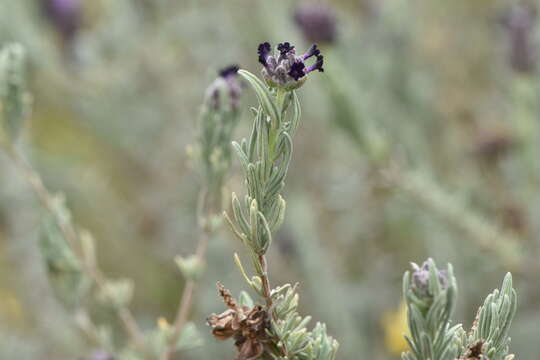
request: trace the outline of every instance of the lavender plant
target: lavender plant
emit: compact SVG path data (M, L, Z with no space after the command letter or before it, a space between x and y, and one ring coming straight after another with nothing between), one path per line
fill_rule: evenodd
M165 353L165 359L170 358L177 349L174 342L180 335L186 326L190 325L187 321L192 303L196 284L204 268L205 256L209 240L221 224L221 213L224 207L223 202L224 195L223 190L225 181L231 165L231 149L230 144L233 132L238 122L239 116L239 104L241 92L241 85L237 77L238 66L232 65L219 71L219 77L208 87L200 118L198 140L195 153L201 178L201 187L197 209L197 219L200 233L195 254L185 258L180 256L176 257L176 262L186 281L173 326L168 348Z
M29 110L29 96L26 92L24 82L24 51L18 43L4 46L0 54L0 76L2 115L1 147L22 175L28 182L41 203L49 213L42 230L41 247L48 272L59 299L76 313L82 329L88 333L101 347L112 351L112 342L110 336L110 329L106 327L97 327L91 322L85 298L93 289L95 295L112 308L121 322L134 347L140 350L144 348L144 336L128 307L133 291L133 285L129 279L108 279L97 266L94 241L90 233L74 225L70 211L66 206L63 196L50 193L44 185L40 177L26 161L15 145L26 114Z
M315 44L302 56L297 55L295 47L286 42L278 45L275 55L269 43L261 43L258 48L259 62L263 65L262 74L264 82L248 71L240 70L239 74L249 83L254 90L259 102L258 108L252 108L255 118L250 137L233 143L244 172L247 193L241 202L236 194L232 194L233 217L224 214L233 232L246 248L255 273L253 277L249 277L237 253L234 258L246 281L263 303L257 305L247 293L243 292L237 301L223 285L218 283L219 293L228 308L224 313L211 315L208 321L216 338L222 340L233 338L238 351L237 359L242 360L262 358L277 359L334 359L339 344L327 334L325 325L318 322L311 332L305 327L311 318L300 316L297 311L299 298L296 290L297 286L288 284L271 288L266 255L275 233L281 225L284 219L286 203L281 194L292 156L293 144L292 140L298 128L301 113L299 100L295 91L306 82L308 74L316 70L323 71L323 57ZM312 58L316 60L309 67L306 62Z
M48 213L43 225L40 246L51 283L59 300L72 312L80 328L101 350L95 354L116 356L120 359L170 359L176 352L197 346L201 343L193 324L188 319L196 283L204 267L204 258L209 238L219 226L219 216L222 210L222 189L231 161L230 140L239 117L239 99L241 88L236 75L238 67L233 66L223 69L208 89L201 113L200 126L196 156L202 179L198 210L200 236L195 254L185 258L177 256L176 261L186 281L175 320L171 327L165 319L160 319L156 328L148 330L141 329L128 307L134 292L134 283L129 279L111 279L100 270L96 256L95 242L90 233L76 225L62 195L52 194L44 185L38 173L34 171L17 148L16 142L29 108L30 98L24 87L24 50L19 44L5 46L0 53L0 100L1 107L0 146L29 184ZM96 325L91 317L93 303L88 299L96 299L114 311L122 325L129 340L121 346L115 346L109 325Z
M81 327L88 334L92 342L92 347L102 348L91 356L92 359L114 358L128 359L183 357L183 354L177 354L178 350L185 349L201 342L194 331L194 326L191 321L197 318L192 315L191 304L197 302L193 300L200 288L203 287L201 275L205 266L218 267L210 262L206 265L204 260L204 249L201 256L200 248L204 248L221 223L220 216L223 204L231 194L223 190L234 148L230 146L230 137L232 137L232 128L237 120L225 105L222 118L213 105L225 104L229 103L239 109L239 104L234 102L235 86L230 87L230 80L237 77L222 74L212 86L217 85L218 91L210 89L201 113L199 139L192 153L197 160L201 174L201 198L197 219L199 222L192 227L197 228L200 236L194 255L176 258L187 285L182 289L182 297L174 323L170 324L163 319L158 322L158 327L139 328L143 341L141 347L128 335L128 341L111 341L111 327L109 323L93 323L95 319L90 317L91 311L87 311L95 300L99 300L101 306L105 305L118 314L119 307L129 308L129 300L134 290L132 282L107 278L107 286L97 285L87 269L86 262L92 268L98 267L95 251L95 244L90 234L76 225L64 203L65 199L45 189L45 199L54 198L54 204L58 209L58 215L47 216L43 222L40 243L45 261L45 265L50 275L50 281L59 299L74 313ZM412 142L412 131L422 137L425 134L421 116L416 117L419 105L409 106L407 109L412 112L402 111L404 107L397 107L397 111L393 112L396 106L396 99L380 97L381 91L374 89L384 83L385 73L392 74L389 77L404 80L401 72L412 73L414 76L406 77L403 83L412 83L414 89L407 96L415 96L410 94L416 91L422 92L425 85L423 77L416 77L430 71L423 68L421 72L409 66L398 67L394 62L388 61L389 67L399 69L389 73L385 65L387 58L380 55L370 61L358 63L354 70L346 72L342 70L351 68L332 60L335 68L329 69L329 81L324 84L332 96L326 96L344 116L332 116L334 124L340 127L358 144L370 165L384 176L375 180L377 187L384 179L432 214L439 215L452 226L465 232L466 237L474 240L471 244L476 244L497 256L481 256L489 266L496 266L498 258L504 264L513 265L522 271L522 276L537 268L534 261L534 242L527 243L520 240L527 240L526 235L518 234L526 239L517 239L517 235L505 228L478 200L484 198L484 195L495 195L491 192L476 194L471 198L467 188L469 184L477 180L476 176L479 174L460 171L458 176L463 179L457 184L452 180L455 176L437 178L437 170L434 168L448 165L444 161L441 164L428 164L424 158L415 164L423 163L421 168L410 172L402 157L412 155L412 164L421 152L418 150L424 147L423 141L418 141L419 147L408 147L406 144ZM114 125L118 124L116 134L108 140L124 144L122 151L127 151L131 155L125 158L136 160L135 163L143 164L132 149L144 149L143 146L131 146L133 142L122 142L130 132L124 131L124 125L120 122L113 123L109 121L111 113L140 114L130 120L139 120L139 122L131 122L130 128L134 130L140 128L140 121L145 119L147 113L139 110L149 108L148 102L136 101L135 104L126 101L129 98L124 91L116 93L110 90L116 88L119 78L132 89L141 89L130 96L137 99L147 88L144 84L151 83L153 91L149 95L158 100L155 109L160 108L158 118L172 118L178 112L173 110L184 107L185 104L176 101L179 99L178 94L170 91L176 79L173 74L175 67L166 65L174 64L176 59L171 56L155 57L154 53L166 53L171 48L163 46L166 43L176 51L179 43L171 41L171 38L186 38L182 40L189 44L188 35L178 36L178 33L189 34L190 39L199 36L193 23L204 18L195 18L205 14L197 3L197 11L185 11L191 7L181 4L182 21L172 21L173 13L168 7L166 12L168 15L165 22L162 17L155 16L155 20L149 21L149 18L144 17L150 26L141 26L140 18L136 17L134 22L133 14L129 10L144 2L112 2L105 4L107 16L98 21L101 29L98 35L98 31L83 29L82 36L67 36L65 39L83 46L82 56L91 54L92 58L89 64L87 59L85 64L76 75L81 77L75 83L69 77L72 73L65 79L61 73L52 70L59 68L39 31L36 31L23 16L17 15L17 26L13 25L11 20L16 8L30 7L30 2L8 2L5 5L11 9L6 12L5 38L17 38L23 43L32 45L27 48L34 54L33 63L40 70L35 72L38 77L38 92L40 84L45 84L46 87L57 89L54 91L63 94L62 108L73 107L78 114L87 120L85 125L96 127L96 124L100 124L100 134L114 134ZM517 136L513 138L511 149L504 150L504 155L497 155L500 159L491 162L492 171L504 165L504 170L513 176L512 189L526 189L527 191L520 191L520 198L528 199L517 204L521 206L535 201L529 201L535 197L534 177L523 175L530 174L522 169L531 170L530 173L537 167L534 154L537 153L534 139L536 134L537 106L535 105L537 89L533 78L526 78L524 74L532 72L529 69L534 69L534 61L536 60L534 46L529 51L520 52L522 46L528 47L533 44L534 17L523 17L523 12L519 11L517 19L507 23L507 32L510 48L526 60L522 71L518 63L514 68L522 72L511 81L510 97L505 90L504 101L500 101L504 109L508 105L506 99L514 99L511 115L508 116L512 121L509 127L520 128L527 136ZM372 271L363 274L361 271L355 271L355 278L348 279L328 278L326 280L313 275L316 272L302 270L302 275L311 277L314 287L320 295L319 289L326 289L325 294L343 290L354 296L340 296L339 299L333 299L332 296L309 297L310 308L321 307L335 332L340 331L341 342L348 343L351 349L340 348L342 358L355 358L356 354L364 354L366 357L382 358L383 354L377 353L379 332L371 330L378 325L375 322L366 322L366 318L359 313L370 312L370 319L375 319L381 315L377 312L390 304L380 300L383 294L377 291L371 291L374 295L362 296L362 302L357 300L356 294L365 294L356 276L368 277L379 284L385 284L385 277L380 272ZM26 174L23 176L29 180L38 179L34 188L39 194L42 185L37 174L30 168L28 169L26 157L20 156L25 153L23 144L14 144L21 130L22 120L29 112L30 96L25 92L22 71L22 48L14 46L8 57L8 51L2 56L2 64L11 64L5 67L9 71L2 71L2 147L8 153L13 149L15 150L14 160L20 171ZM455 331L453 339L447 353L455 354L455 358L498 358L500 356L509 356L506 347L509 344L504 341L497 340L503 338L508 340L506 330L500 331L507 326L502 321L497 322L491 320L511 313L511 296L506 297L501 292L492 296L489 304L483 305L482 316L477 317L476 329L465 336L461 327ZM240 320L235 331L216 332L218 338L235 338L238 343L245 346L255 344L262 345L264 357L265 347L272 347L269 312L267 311L264 296L253 301L243 292L234 300L225 288L219 288L223 297L227 299L227 305L235 310L228 313L222 323L226 324L230 317ZM287 254L287 260L293 259L295 267L302 260L299 257L310 256L309 262L315 266L326 268L324 261L329 261L325 254L311 255L312 246L316 246L310 237L305 235L302 230L306 228L306 224L297 216L292 226L294 235L292 241L301 251L301 254ZM294 18L298 25L305 31L320 31L304 37L323 44L326 31L321 36L321 27L310 27L310 22L322 21L318 13L304 13L302 18L298 15ZM324 239L325 233L317 229L325 227L331 232L340 235L335 238L346 239L357 235L350 235L350 227L340 225L350 224L356 228L361 228L344 216L339 216L339 224L342 232L334 231L329 220L319 227L312 226L316 235ZM355 62L363 62L369 50L369 44L364 41L342 41L341 44L347 46L347 55L360 54L350 44L362 44L362 56L342 56L344 63L348 58L355 58ZM205 41L197 41L199 47L191 54L179 59L194 63L205 63L201 60L208 56L207 49L213 49L214 44L201 46ZM159 33L161 41L146 41L150 47L142 47L147 56L140 56L141 52L126 51L125 46L130 47L129 37L139 39L136 42L138 45L142 39L155 40L153 34ZM360 101L369 103L369 99L365 98L371 94L390 111L377 119L376 108L365 107ZM65 230L59 224L58 218L67 219L68 227L75 229L77 245L73 248L67 245ZM520 334L533 334L535 331L523 330L528 325L530 329L534 330L538 314L527 310ZM520 336L519 341L513 345L522 347L519 349L523 357L528 352L535 353L534 341L530 341L530 337ZM363 247L363 254L379 254L381 243L373 241L373 244L364 241L366 238L363 232L361 246ZM293 202L301 205L299 212L307 207L317 215L321 209L311 206L314 204L304 197L302 192L298 193L300 196ZM418 24L410 18L411 12L394 11L391 21L402 21L402 17L405 23ZM95 52L93 46L102 42L110 45L109 56L103 58L103 62L98 51ZM489 146L484 146L484 142L479 142L478 152L491 157L495 151L492 151L492 140L486 142ZM397 239L388 230L387 224L380 225L380 228L373 232L389 239ZM338 58L339 53L333 49L336 47L335 40L340 40L330 35L325 51L334 51L331 57ZM249 225L249 207L242 196L236 197ZM102 93L109 97L110 109L94 105L102 102L102 97L96 97L92 94ZM377 209L378 202L355 202L357 208ZM333 315L336 307L338 312L345 313L354 326L347 327L341 318ZM340 11L339 36L351 35L344 23ZM444 132L457 135L453 132L457 127L456 122L444 122ZM153 182L165 198L170 194L162 181ZM149 188L142 188L140 183L132 187L135 194L150 194ZM287 108L284 119L291 121L295 109L292 101ZM445 301L449 300L446 286L450 284L443 281L444 271L441 271L441 294L446 294ZM435 252L433 247L437 242L437 235L424 242L430 252ZM529 211L526 207L521 207L527 217L526 220L531 224L534 222L536 212L526 214ZM372 74L368 79L354 79L365 68ZM132 76L129 70L137 69L142 75L151 75L151 80L156 80L155 82L149 82L147 76ZM528 160L523 165L516 155L522 154L524 149L531 150L526 152ZM351 266L346 260L338 265L339 271L350 270ZM256 272L254 277L248 279L261 288L261 277ZM443 338L454 325L449 322L446 331L432 332ZM392 115L400 119L391 125L380 121L382 118L394 118ZM183 142L178 136L167 136L168 141L175 144ZM477 256L467 251L467 256L460 257L460 261L470 261ZM336 19L329 18L326 21L329 30L334 30ZM343 249L355 257L359 256L348 243ZM272 87L269 91L272 100L277 101L277 87ZM448 243L444 245L448 249L461 247L462 242ZM480 278L482 266L476 274L471 274L470 284ZM337 241L328 244L332 251L341 251ZM153 166L146 169L152 172L152 178L162 177ZM518 248L527 248L528 255L524 262L521 252L515 250ZM460 296L460 303L475 294L471 291ZM412 56L406 54L403 57L393 56L406 64ZM320 103L310 107L314 113L324 109ZM456 49L450 46L453 39L451 36L443 36L452 40L443 43L451 51ZM398 212L402 209L394 203L384 205ZM265 76L276 77L276 69L271 67ZM371 44L381 42L380 34L370 33L375 36ZM270 265L274 279L279 269L272 263ZM381 27L388 27L388 18L380 18ZM331 144L335 138L324 137L324 146ZM392 131L399 133L400 141L390 138ZM372 262L359 262L367 269L372 269ZM414 45L421 46L426 37L419 37ZM465 142L459 147L466 149L471 145L465 136ZM97 73L106 74L108 71L116 76L96 77ZM240 227L233 213L230 214L231 220L239 229ZM175 176L173 183L176 191L181 185ZM462 153L447 149L452 158ZM6 213L12 213L9 200L6 201ZM78 87L68 87L68 91L60 84L64 82ZM273 240L280 236L276 234L278 226L271 232ZM171 107L171 113L164 112L170 102L176 105ZM137 36L125 36L125 34L132 35L138 28L143 29ZM130 24L121 30L112 25L119 23L120 25ZM363 92L362 84L369 84L369 92ZM359 180L359 184L352 182L356 188L358 185L365 186L363 179ZM463 97L475 99L476 104L478 99L468 93ZM348 211L348 216L357 216L357 211ZM385 214L376 214L377 219L386 219ZM475 112L475 123L483 114ZM305 65L302 72L298 70L298 75L306 72L309 66ZM338 186L347 197L351 194L340 186ZM328 310L328 300L333 300L332 309ZM17 221L24 227L28 224L22 219ZM165 146L156 154L165 155ZM474 166L476 163L474 157L467 160ZM146 1L144 6L160 6ZM373 256L374 261L385 261L378 256ZM445 226L439 223L429 223L429 226ZM299 242L296 236L304 235L302 238L308 238ZM244 340L242 336L263 340ZM39 341L50 342L51 339L43 337ZM153 199L153 203L161 204L161 199ZM114 153L120 152L121 147L114 147ZM456 187L458 194L447 191ZM182 101L189 102L189 96L182 97ZM56 347L56 344L47 344L48 349ZM386 6L396 9L396 5L388 3ZM41 133L39 128L34 128L34 134ZM148 290L149 298L157 295ZM412 130L411 133L402 131L405 127ZM260 19L276 19L267 15ZM399 27L400 33L407 29L404 26ZM362 343L370 344L364 349L363 345L359 345L362 339ZM96 80L99 84L100 91L96 91ZM344 147L345 153L350 153L350 148ZM12 342L10 337L0 342ZM123 19L120 23L117 21L119 14ZM165 24L169 31L157 24ZM339 161L333 161L331 165L341 164ZM414 272L421 271L423 267L417 267ZM304 287L309 280L301 280ZM284 31L282 26L272 28ZM198 82L198 76L189 75ZM535 229L529 229L531 238ZM181 26L181 29L190 31L180 31L175 26ZM382 44L387 57L388 49ZM405 208L407 214L415 212ZM182 341L176 342L179 333ZM470 167L460 162L464 169ZM439 344L435 338L430 343ZM428 8L430 5L419 5L417 9L424 6ZM295 211L293 208L286 209L291 213ZM391 274L393 270L386 267L386 270ZM459 63L471 63L470 59ZM37 116L44 117L42 110ZM408 247L410 251L415 251L413 246ZM505 112L497 111L499 117ZM184 226L176 224L177 230ZM169 156L178 156L174 151ZM136 227L127 227L138 232ZM369 288L370 283L366 282L364 286ZM435 231L443 235L446 231ZM148 272L142 267L138 271ZM219 12L222 9L219 7L214 11ZM436 28L444 34L444 29ZM328 282L333 283L333 287L328 286ZM364 115L369 114L373 121ZM223 122L223 119L231 120L230 122ZM272 84L263 84L263 88ZM361 160L357 163L361 169ZM55 175L51 176L51 185ZM86 132L91 127L84 127ZM471 249L474 252L474 245L471 245ZM243 312L243 315L237 315L238 312ZM280 7L270 6L278 10ZM227 24L231 20L223 20ZM459 36L463 31L455 33ZM189 81L189 77L181 79ZM489 130L489 122L485 124ZM405 144L405 152L401 146ZM142 209L134 209L134 213ZM425 231L433 231L432 227ZM345 341L352 337L353 341ZM508 84L505 80L504 89ZM204 307L203 305L197 305L198 308ZM370 68L368 65L378 65ZM410 234L407 230L402 233ZM139 50L140 46L133 46ZM59 140L55 136L53 141ZM483 185L482 178L478 178ZM147 236L139 234L141 238ZM114 6L114 15L111 15ZM124 156L120 157L123 163ZM253 162L256 165L258 158ZM448 278L448 269L445 277ZM414 276L411 274L411 283ZM482 340L491 337L491 340ZM284 71L290 73L291 69ZM242 23L240 20L238 23L240 26ZM50 134L56 134L53 130ZM334 175L334 171L328 172ZM492 197L487 198L491 202ZM260 302L259 308L256 303ZM376 306L366 304L377 304ZM151 280L157 283L156 279ZM429 335L429 328L426 332ZM314 132L316 138L317 131ZM534 281L529 282L534 285Z
M479 309L475 320L468 335L460 324L452 325L451 320L456 304L457 294L457 284L452 267L449 263L446 270L439 270L432 259L428 259L422 266L412 264L413 272L406 272L403 278L403 291L408 311L408 326L411 334L406 339L410 347L410 351L403 353L402 358L406 360L418 360L435 359L439 360L469 359L492 360L511 360L514 356L509 353L509 342L508 331L516 311L516 293L512 286L512 278L509 273L505 276L501 289L490 294Z

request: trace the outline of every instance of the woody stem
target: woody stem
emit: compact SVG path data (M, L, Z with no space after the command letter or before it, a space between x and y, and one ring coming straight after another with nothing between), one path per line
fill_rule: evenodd
M88 264L80 250L78 233L74 225L69 221L64 221L59 216L55 201L54 195L50 193L43 183L40 176L17 150L12 144L8 144L5 149L8 156L21 174L26 180L42 205L47 211L53 215L67 245L80 262L83 270L95 283L98 289L103 289L106 284L106 278L96 266ZM123 305L116 308L116 314L120 320L127 334L140 350L144 350L146 346L144 342L143 334L136 321L134 316L126 306Z
M263 293L266 303L268 310L270 310L273 304L270 291L270 286L268 276L266 259L264 255L259 255L259 262L261 266L262 270L262 272L260 275L262 283L262 287ZM273 317L275 317L274 315L273 313Z
M188 279L183 288L177 312L173 326L173 333L170 338L171 342L168 347L167 351L165 351L164 358L166 360L170 359L173 355L175 351L175 345L188 319L193 302L194 293L196 289L197 285L196 281L192 279ZM197 210L200 233L195 254L200 262L204 262L209 239L212 235L212 231L207 223L211 212L204 208L208 197L208 193L206 189L202 189L199 195ZM206 211L207 212L206 216L202 214Z

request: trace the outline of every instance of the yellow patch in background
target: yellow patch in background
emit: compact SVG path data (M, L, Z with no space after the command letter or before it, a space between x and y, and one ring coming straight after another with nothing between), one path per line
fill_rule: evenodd
M25 323L25 318L23 310L20 302L17 296L12 292L7 289L0 289L0 320L12 326L21 326Z
M382 319L381 324L384 331L384 340L386 348L394 355L399 355L403 352L409 350L409 347L404 337L404 336L409 334L407 322L407 306L403 300L400 304L398 309L394 311L390 310L384 313Z

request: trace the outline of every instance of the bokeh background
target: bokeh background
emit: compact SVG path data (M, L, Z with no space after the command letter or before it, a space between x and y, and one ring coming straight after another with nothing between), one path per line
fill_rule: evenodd
M261 42L291 41L301 50L317 39L325 56L325 73L313 75L299 93L303 107L302 123L295 141L295 152L284 195L288 202L286 221L268 256L273 284L300 282L301 311L327 323L330 331L341 343L338 359L396 359L403 350L404 314L400 295L402 274L410 264L432 256L440 265L453 262L460 290L457 321L469 325L485 295L501 283L505 271L513 271L520 302L512 330L512 350L521 359L536 359L540 350L537 338L540 315L539 251L540 241L540 86L536 60L540 33L536 1L456 0L342 0L319 2L225 0L0 0L0 44L16 41L24 45L28 55L28 86L35 106L20 145L52 191L64 192L78 224L95 234L101 268L113 277L132 277L136 285L132 308L142 328L152 328L160 316L172 320L184 282L172 258L193 252L198 233L195 211L200 180L188 150L194 143L200 106L205 90L220 68L233 63L258 74L256 47ZM0 359L87 359L97 349L78 331L71 314L54 297L37 244L43 212L29 188L3 155L0 159ZM218 279L235 292L246 287L232 261L233 252L244 250L225 228L210 243L207 267L191 318L205 339L205 345L179 355L183 359L231 359L234 346L214 341L205 325L206 315L223 309L213 286ZM247 87L242 100L245 110L235 138L247 136L251 122L248 109L256 100ZM243 186L237 161L228 186L239 193ZM104 312L97 317L103 324L116 321Z

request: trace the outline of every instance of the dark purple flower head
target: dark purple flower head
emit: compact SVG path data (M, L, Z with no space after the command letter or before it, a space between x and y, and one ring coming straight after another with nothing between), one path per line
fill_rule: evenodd
M271 50L271 45L267 42L263 42L265 43L261 43L258 48L259 60L260 63L265 66L267 65L267 59L270 54Z
M239 65L230 65L218 71L219 76L210 86L207 92L211 107L216 110L220 109L225 104L230 104L230 109L234 110L238 109L242 88L241 84L238 79L238 75ZM227 99L223 98L225 95Z
M531 73L536 69L538 57L537 53L538 47L534 40L535 36L535 30L537 14L536 8L531 5L521 4L516 4L509 9L502 17L502 22L506 30L508 38L508 52L510 65L516 71L524 73Z
M294 20L301 30L305 39L309 42L313 42L322 44L333 43L336 38L336 16L334 10L327 5L321 4L306 3L297 8L294 14Z
M64 39L65 41L69 41L76 35L82 24L82 0L41 0L45 15L57 29Z
M323 57L316 45L312 45L310 49L304 54L300 56L296 55L296 51L293 45L288 42L278 44L277 49L279 54L275 55L271 53L271 45L266 42L259 45L258 52L259 56L259 60L264 66L262 73L267 83L272 87L282 87L291 90L295 89L301 86L306 79L306 75L311 72L316 70L323 71ZM315 62L308 66L305 62L315 56Z
M285 56L291 52L295 51L294 50L294 46L292 46L289 42L286 42L278 44L277 48L281 55L281 56Z
M304 76L305 76L305 64L302 62L296 62L291 65L291 68L288 74L296 81L297 81Z
M219 76L223 78L232 77L236 76L239 69L239 66L237 65L230 65L218 71Z

